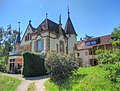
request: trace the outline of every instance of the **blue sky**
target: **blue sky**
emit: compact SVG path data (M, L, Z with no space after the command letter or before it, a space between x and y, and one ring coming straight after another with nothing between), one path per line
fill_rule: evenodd
M6 30L7 26L7 25L11 24L13 29L18 29L18 21L22 22L21 23L21 29L23 34L28 24L28 20L32 20L32 24L35 28L36 27L46 18L45 14L48 13L48 18L58 23L59 19L58 20L60 13L62 16L62 27L64 28L67 18L67 7L69 4L70 12L70 16L75 29L78 35L78 40L86 34L90 35L95 37L110 34L113 30L114 28L119 26L120 22L120 11L119 13L120 5L120 0L0 0L0 28L1 26L4 27Z

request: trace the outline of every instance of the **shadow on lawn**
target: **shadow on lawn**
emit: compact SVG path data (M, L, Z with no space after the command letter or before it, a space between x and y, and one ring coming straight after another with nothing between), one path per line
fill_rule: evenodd
M57 86L58 84L59 90L60 91L64 90L63 89L67 90L71 90L73 85L78 84L79 84L80 80L84 78L84 77L88 75L86 74L76 74L72 76L68 79L60 82L61 83L56 83Z

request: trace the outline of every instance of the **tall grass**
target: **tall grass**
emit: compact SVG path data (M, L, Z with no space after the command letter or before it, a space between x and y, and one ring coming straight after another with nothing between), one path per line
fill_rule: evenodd
M11 77L1 76L0 74L0 91L16 91L17 87L20 83L21 81L17 79Z
M49 91L112 91L112 88L114 88L112 83L111 82L107 77L107 75L109 72L104 70L101 68L97 66L95 67L82 68L78 69L78 71L74 73L75 74L68 79L69 80L64 81L59 84L57 84L51 81L52 80L47 80L45 83L46 89Z

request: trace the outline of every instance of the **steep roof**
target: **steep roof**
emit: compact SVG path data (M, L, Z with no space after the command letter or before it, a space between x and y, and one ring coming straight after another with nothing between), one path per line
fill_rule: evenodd
M64 29L66 34L73 34L77 35L77 33L76 33L71 20L69 15L66 23L65 28L66 29Z
M20 32L18 32L16 43L21 43L21 41Z
M20 22L18 22L19 24L19 31L17 36L16 43L21 43L21 39L20 32Z
M45 19L38 27L37 29L41 31L42 30L43 31L47 29L51 31L55 32L59 34L59 24L56 23L49 19ZM66 36L65 33L66 32L62 29L64 28L61 29L64 36Z
M33 32L37 29L33 27L31 23L30 22L28 26L30 26Z
M30 26L30 27L32 30L32 32L35 32L37 29L32 26L31 21L32 20L30 20L28 25L26 29L22 38L22 41L26 33L29 26Z

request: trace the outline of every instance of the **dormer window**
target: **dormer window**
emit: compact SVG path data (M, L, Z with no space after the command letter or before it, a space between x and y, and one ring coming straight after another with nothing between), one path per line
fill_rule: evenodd
M86 42L86 46L90 46L90 42Z
M97 43L97 41L91 41L92 46L93 45L96 45Z

